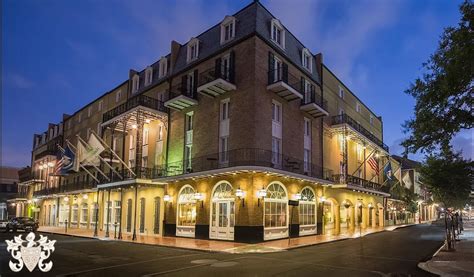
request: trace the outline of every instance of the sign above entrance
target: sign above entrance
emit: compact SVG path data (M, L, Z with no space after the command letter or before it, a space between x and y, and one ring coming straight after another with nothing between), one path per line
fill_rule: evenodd
M295 200L288 200L288 205L291 206L299 206L299 201Z

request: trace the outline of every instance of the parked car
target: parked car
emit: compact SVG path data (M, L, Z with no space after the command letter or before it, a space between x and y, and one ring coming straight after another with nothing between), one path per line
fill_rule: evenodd
M39 226L37 221L30 217L16 217L12 219L7 223L6 230L7 232L11 231L16 232L17 230L21 230L28 231L36 232Z
M8 222L9 221L5 219L1 219L3 220L0 220L0 230L5 230L6 232Z

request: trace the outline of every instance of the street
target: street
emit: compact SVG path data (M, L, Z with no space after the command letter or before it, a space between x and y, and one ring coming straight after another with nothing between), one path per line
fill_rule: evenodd
M352 239L306 247L281 252L264 254L238 254L214 253L112 241L104 241L66 236L45 234L51 239L57 240L55 245L56 249L51 258L54 264L48 275L71 276L146 276L164 275L183 276L275 276L432 276L417 268L417 264L431 255L441 246L443 238L443 227L438 223L417 225L369 235L359 239ZM1 249L0 264L1 276L32 276L25 267L20 274L11 272L8 266L10 255L6 250L5 239L13 239L13 234L0 233ZM36 268L33 275L45 275Z

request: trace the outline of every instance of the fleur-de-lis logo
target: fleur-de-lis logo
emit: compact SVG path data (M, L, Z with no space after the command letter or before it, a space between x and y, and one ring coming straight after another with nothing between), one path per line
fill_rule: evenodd
M9 266L12 271L17 272L22 271L24 264L31 273L37 265L42 272L46 272L50 271L53 265L53 261L45 262L55 250L54 245L57 240L50 240L45 236L40 235L40 239L35 242L35 234L31 232L26 236L26 240L21 239L21 235L15 236L13 240L5 240L7 244L7 251L11 253L12 257L17 262L9 261Z

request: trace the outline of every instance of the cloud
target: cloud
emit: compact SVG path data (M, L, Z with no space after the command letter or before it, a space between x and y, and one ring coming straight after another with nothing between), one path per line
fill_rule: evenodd
M12 86L19 89L27 89L32 88L35 84L34 82L23 76L19 74L13 74L15 73L7 75L6 82Z
M451 143L454 149L458 151L462 151L462 154L465 159L471 159L471 161L474 157L473 149L473 131L471 130L466 130L461 132L452 139Z

